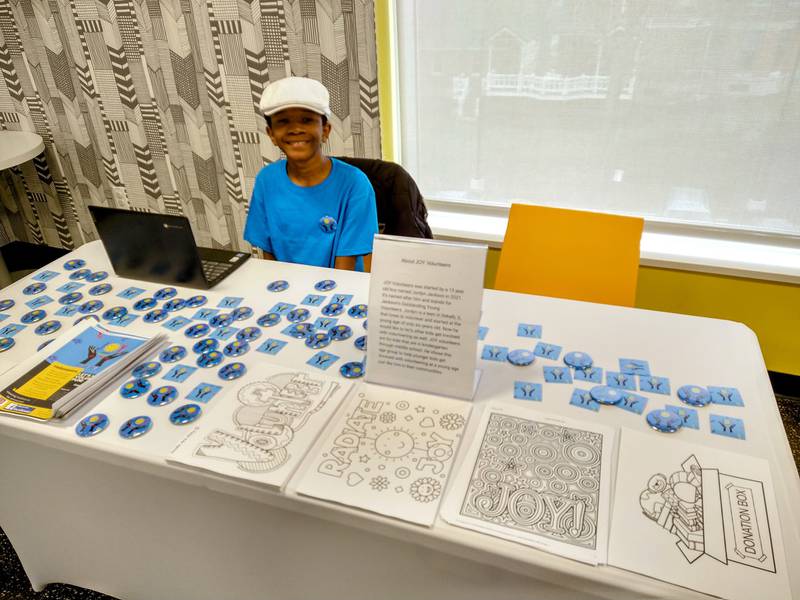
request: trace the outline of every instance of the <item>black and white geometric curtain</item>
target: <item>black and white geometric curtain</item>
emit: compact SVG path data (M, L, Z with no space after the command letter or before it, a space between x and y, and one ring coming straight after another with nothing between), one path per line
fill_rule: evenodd
M259 168L280 156L265 133L265 122L256 108L265 83L291 74L319 79L330 91L333 129L326 151L335 155L381 157L373 0L0 0L0 129L34 131L43 137L47 149L41 158L0 174L0 242L17 239L71 248L95 237L86 205L93 204L185 215L191 220L198 245L245 249L242 233L252 186Z

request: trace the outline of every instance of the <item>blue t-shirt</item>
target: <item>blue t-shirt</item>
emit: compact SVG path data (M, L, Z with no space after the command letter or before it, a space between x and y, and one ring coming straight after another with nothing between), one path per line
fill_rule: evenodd
M253 245L273 255L277 260L333 268L336 256L362 256L372 252L373 235L377 233L377 213L374 191L366 175L355 167L332 158L332 168L327 178L316 186L304 187L296 185L288 177L286 159L263 167L256 177L243 238ZM335 220L335 226L322 227L326 216ZM359 258L357 267L363 262Z

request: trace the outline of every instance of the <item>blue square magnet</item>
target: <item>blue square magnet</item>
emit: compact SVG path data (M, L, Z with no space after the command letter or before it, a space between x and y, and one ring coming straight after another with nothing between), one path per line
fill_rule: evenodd
M593 366L585 369L575 369L573 375L575 380L597 383L602 383L603 377L603 368Z
M25 303L29 308L38 308L47 304L48 304L54 301L50 296L46 295L41 295L43 296L38 296L30 300Z
M542 401L542 385L538 383L523 381L514 381L514 388L513 397L516 399L530 401Z
M598 412L600 408L600 404L593 399L589 391L576 388L573 389L569 404L581 408L593 411Z
M543 368L544 378L547 383L554 383L571 384L572 382L571 370L565 366L544 366Z
M322 370L326 370L339 359L339 356L325 351L320 351L313 355L306 363L307 364L315 368Z
M632 413L642 415L648 402L647 398L639 394L631 393L625 393L620 401L615 406Z
M142 288L131 286L124 289L116 295L118 297L126 299L131 299L136 297L142 294L145 290Z
M287 342L271 338L268 338L260 345L255 349L259 352L271 355L275 355L279 353L287 344Z
M487 360L500 362L504 362L507 360L508 352L508 348L503 346L484 345L481 356L482 360Z
M234 308L240 305L243 300L243 297L225 297L218 303L217 307L227 309Z
M56 290L65 294L73 291L79 289L85 285L85 284L75 281L70 281L56 288Z
M517 337L536 338L541 338L542 332L542 325L533 324L519 323L517 327Z
M309 306L321 306L324 301L326 297L322 295L312 294L308 294L302 299L301 304Z
M737 388L729 387L708 386L708 390L711 398L711 402L716 404L728 406L735 406L740 407L744 406L743 398Z
M615 388L636 391L636 383L635 376L613 371L606 371L606 382L608 386Z
M538 342L534 349L534 354L537 356L553 360L558 360L562 351L562 347L557 345L542 342Z
M745 432L744 422L742 419L720 415L710 414L710 423L711 433L742 440L746 439Z
M481 341L485 340L485 338L489 330L488 327L483 326L479 326L478 330L477 339Z
M699 422L698 413L696 409L683 406L665 405L665 409L668 411L678 415L683 419L683 426L688 428L699 429Z
M58 275L58 272L46 270L34 276L33 279L40 282L46 282L52 279Z
M648 361L639 359L623 358L619 358L619 371L628 375L650 375L650 369Z
M669 378L663 377L659 377L651 375L646 376L642 375L639 378L639 389L640 391L667 395L671 395Z
M174 317L163 324L162 326L172 331L177 331L183 327L191 321L187 317L178 316L179 317Z
M186 397L186 399L196 402L206 403L214 397L222 388L221 386L203 382L199 384L193 389L189 393Z
M197 368L189 365L177 364L172 367L163 377L163 379L179 383L183 382L195 372Z

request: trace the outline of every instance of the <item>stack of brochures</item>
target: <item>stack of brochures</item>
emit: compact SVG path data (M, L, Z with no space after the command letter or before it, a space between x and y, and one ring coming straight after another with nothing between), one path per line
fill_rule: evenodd
M152 337L143 337L111 330L92 320L86 320L67 331L27 360L6 372L0 378L0 411L41 420L58 419L67 415L132 366L164 343L167 337L162 334Z

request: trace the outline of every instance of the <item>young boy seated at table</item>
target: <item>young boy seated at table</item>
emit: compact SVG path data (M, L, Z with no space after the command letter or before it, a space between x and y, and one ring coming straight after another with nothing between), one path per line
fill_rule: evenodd
M243 239L262 250L268 259L318 266L363 271L363 257L371 254L373 237L377 230L377 215L374 191L367 177L358 169L324 154L322 144L328 139L331 129L328 91L319 81L301 77L288 77L269 84L264 91L259 106L267 121L267 133L274 144L285 154L286 158L263 167L256 177Z

